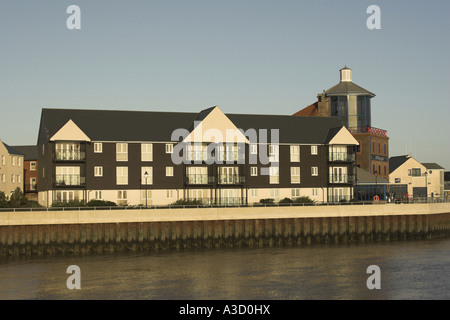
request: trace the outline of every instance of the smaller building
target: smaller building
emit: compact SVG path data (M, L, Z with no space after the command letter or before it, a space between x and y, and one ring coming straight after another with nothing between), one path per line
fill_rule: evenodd
M388 189L389 184L389 180L378 176L370 172L359 167L355 167L355 174L356 182L354 188L354 199L358 201L388 200L389 196Z
M23 191L23 169L24 157L21 153L0 140L0 192L4 192L6 196L10 196L18 187Z
M28 200L38 201L37 185L38 173L38 151L36 145L27 145L25 146L13 146L13 148L23 154L24 156L23 176L24 176L22 189L24 193Z
M437 197L444 197L444 168L435 163L421 163L409 155L401 156L392 157L389 159L390 177L390 192L394 195L396 199L408 198Z

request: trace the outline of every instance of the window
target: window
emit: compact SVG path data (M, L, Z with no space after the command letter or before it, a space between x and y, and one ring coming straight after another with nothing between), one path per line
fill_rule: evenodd
M270 198L274 199L274 200L278 201L279 197L279 189L270 189Z
M18 157L18 167L21 167L22 165L22 160L23 158L22 157Z
M256 144L251 144L250 147L250 154L252 154L256 155L257 153L257 149L258 149Z
M0 174L0 182L4 183L5 181L5 175L4 174Z
M269 183L272 184L278 184L279 182L279 167L269 167Z
M318 146L314 145L312 146L311 147L311 155L317 155L318 153Z
M298 145L291 145L290 148L290 161L293 162L300 162L300 146Z
M387 155L387 146L388 145L384 144L384 155Z
M313 188L312 191L312 196L318 196L318 189L317 188Z
M251 189L251 197L253 198L257 198L258 194L258 189Z
M141 144L141 161L153 161L153 144L149 143L151 144L145 143L147 144L142 143L144 144Z
M94 153L102 153L102 143L94 143Z
M116 184L119 185L127 185L128 183L128 167L117 167L116 170Z
M258 171L257 169L259 168L255 167L251 167L250 170L251 176L256 176L258 175Z
M300 183L300 167L291 167L291 183Z
M142 167L141 170L141 184L144 185L152 185L153 183L153 167Z
M126 143L117 143L116 146L116 161L128 161L128 144Z
M45 153L45 144L43 144L42 147L42 155L46 154Z
M118 193L117 199L120 201L127 200L127 191L125 190L119 190Z
M2 155L2 165L6 165L6 159L5 155Z
M100 200L104 199L102 197L102 191L95 191L94 194L94 199Z
M151 205L152 203L152 190L141 190L141 198L142 204Z
M30 162L30 171L36 171L36 162Z
M36 189L36 178L30 178L30 189L31 191L35 191Z
M102 177L103 175L103 167L101 166L95 166L94 169L94 176L97 177Z
M15 183L15 175L11 174L11 183Z
M166 144L165 147L166 153L170 153L169 154L173 153L173 144Z
M300 197L300 189L298 188L293 188L295 189L291 189L291 197Z
M17 183L20 184L21 182L21 176L19 175L17 175Z
M11 159L11 165L14 166L16 165L16 158L14 155Z
M311 175L314 176L318 176L318 167L311 167Z
M421 169L419 168L415 168L411 169L411 175L414 177L420 177L421 175Z
M270 145L269 148L269 161L272 162L279 162L279 145Z
M172 177L174 174L174 172L173 167L166 167L166 176Z
M166 193L166 198L169 199L173 199L174 194L173 190L167 190Z

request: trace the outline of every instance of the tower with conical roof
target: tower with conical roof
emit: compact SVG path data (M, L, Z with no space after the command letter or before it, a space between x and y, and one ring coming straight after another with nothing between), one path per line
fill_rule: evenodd
M378 176L384 177L388 179L389 175L389 139L387 135L387 131L372 126L372 119L371 114L372 110L371 101L375 94L360 86L353 82L352 77L352 70L346 66L339 70L340 76L340 80L337 84L317 95L317 101L303 109L295 113L294 116L308 116L337 117L349 130L360 144L357 154L357 160L356 165Z

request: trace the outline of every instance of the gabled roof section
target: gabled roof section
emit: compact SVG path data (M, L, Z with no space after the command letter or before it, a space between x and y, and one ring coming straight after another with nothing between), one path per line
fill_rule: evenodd
M399 156L391 157L389 159L389 172L391 173L394 171L404 163L412 157L409 155L401 155L403 156Z
M194 121L191 132L183 141L186 142L222 142L231 143L236 142L249 143L248 139L243 134L227 116L222 111L219 107L216 106L211 108L201 111Z
M18 150L17 150L13 147L12 147L5 143L0 140L0 143L4 143L3 144L8 152L9 154L14 155L23 155L23 153L22 153Z
M329 130L329 134L327 138L327 143L331 145L359 145L359 143L353 136L345 127L346 126L342 126L338 128L332 128Z
M369 91L350 81L343 81L325 91L325 94L329 96L338 95L344 95L348 94L353 95L368 95L374 98L375 94Z
M67 123L58 130L50 139L50 141L91 141L91 140L75 123L71 118Z
M24 160L27 161L37 160L38 158L38 150L37 146L33 145L28 145L24 146L13 146L13 148L19 152L24 155Z
M316 102L293 114L293 116L317 116L318 114L318 103L316 100Z
M423 163L421 164L427 168L425 169L427 169L444 170L445 170L445 169L436 163Z

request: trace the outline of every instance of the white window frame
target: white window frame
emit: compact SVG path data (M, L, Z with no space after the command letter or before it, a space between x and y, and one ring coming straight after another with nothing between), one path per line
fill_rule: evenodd
M119 166L117 167L116 168L116 184L119 185L128 185L128 167L123 167Z
M250 154L257 155L258 153L258 145L256 144L250 144Z
M167 144L165 144L165 152L168 154L172 154L173 152L173 144L171 143Z
M37 180L34 176L34 178L30 178L30 190L32 191L36 191L37 187L36 189L37 185Z
M279 145L277 144L269 145L269 161L272 162L279 162Z
M290 145L290 162L300 162L300 145Z
M251 188L251 197L253 198L257 198L258 196L258 189L253 188L252 190Z
M103 152L102 143L94 143L94 153L101 153Z
M102 191L101 190L98 190L94 191L94 199L99 200L103 200L102 193Z
M22 165L22 160L23 158L22 157L18 157L18 167L21 167Z
M269 167L269 183L272 184L279 184L279 167L275 166L276 167Z
M4 155L2 155L2 165L6 165L6 156Z
M270 198L274 199L276 201L280 200L279 199L279 189L270 189Z
M94 177L103 177L103 167L101 166L94 166Z
M153 161L153 144L151 143L142 143L141 146L141 161Z
M34 161L33 161L31 162L30 163L30 171L36 171L37 165L38 164Z
M300 188L292 188L291 191L291 197L300 197Z
M316 197L317 195L318 197L318 188L313 188L312 191L312 196Z
M172 166L167 166L166 169L166 176L169 177L173 177L174 175L174 167Z
M311 155L318 155L318 146L316 145L312 145L311 148Z
M291 184L300 184L300 167L292 167L291 166L290 171Z
M258 176L258 167L254 166L252 167L250 167L250 175L253 176Z
M120 162L128 161L128 143L116 143L116 161L122 161Z
M117 193L117 200L120 201L128 200L127 194L127 190L118 190Z
M320 175L318 173L318 167L311 167L311 176L316 176Z
M173 199L174 197L174 190L169 190L171 189L167 190L166 191L166 199Z

